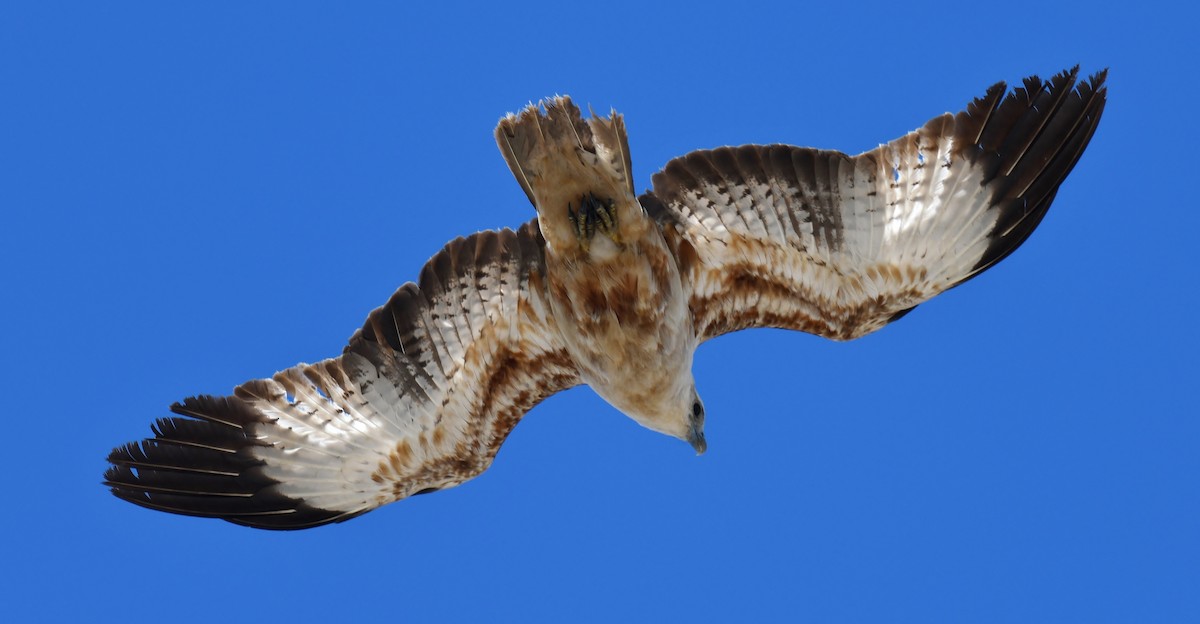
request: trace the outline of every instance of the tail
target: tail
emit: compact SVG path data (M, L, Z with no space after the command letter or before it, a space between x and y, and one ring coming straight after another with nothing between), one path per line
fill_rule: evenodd
M630 195L634 195L627 135L623 117L613 110L608 118L598 117L592 110L590 119L584 120L579 109L568 96L556 96L528 106L519 114L509 114L501 119L495 131L498 146L511 170L532 203L538 205L537 195L542 181L566 173L575 160L582 158L585 165L593 165L592 160L597 159L606 164L610 173L618 178Z
M624 118L613 110L608 118L595 116L584 119L579 108L566 96L556 96L528 106L518 114L509 114L501 119L495 131L498 146L516 179L537 211L543 235L552 247L567 242L567 234L555 234L559 223L566 227L566 208L588 194L609 199L617 203L636 203L631 173L632 169Z

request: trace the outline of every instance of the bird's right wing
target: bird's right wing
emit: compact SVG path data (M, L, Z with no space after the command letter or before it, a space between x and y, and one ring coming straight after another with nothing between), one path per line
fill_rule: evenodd
M1016 249L1042 220L1060 185L1076 163L1096 128L1105 104L1104 72L1077 83L1077 68L1044 81L1034 76L1008 95L1004 83L997 84L957 115L942 114L905 136L853 157L834 151L782 145L751 145L696 151L671 161L654 178L654 191L639 198L645 209L661 222L692 292L690 303L698 336L705 339L748 327L785 327L845 341L877 330L924 301L984 271Z
M116 496L142 506L180 514L213 517L260 528L297 529L345 520L400 498L458 485L487 469L508 433L528 410L550 394L581 383L550 316L545 295L543 241L534 220L517 230L487 231L451 242L425 265L418 284L403 285L384 306L373 311L339 358L283 370L271 379L248 381L226 397L198 396L171 406L180 417L160 418L153 428L155 437L114 449L105 480Z

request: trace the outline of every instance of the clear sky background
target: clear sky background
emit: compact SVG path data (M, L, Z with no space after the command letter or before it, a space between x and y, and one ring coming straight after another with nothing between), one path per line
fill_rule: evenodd
M1197 408L1197 167L1196 13L1169 3L1116 4L851 2L642 6L620 3L514 3L500 10L461 5L250 3L30 3L0 7L0 252L6 476L0 523L0 607L5 621L457 621L1200 622L1200 412ZM1098 132L1040 228L1013 257L876 334L848 345L770 329L727 336L700 347L694 370L708 413L708 454L636 426L583 387L555 396L530 412L485 475L456 489L391 505L345 524L282 534L148 511L116 500L99 483L111 447L143 436L173 401L339 353L350 333L448 239L477 230L519 224L534 214L493 144L492 129L500 115L555 92L626 113L638 190L672 156L719 145L774 141L862 152L962 106L995 81L1055 72L1080 62L1085 72L1111 67L1109 103Z

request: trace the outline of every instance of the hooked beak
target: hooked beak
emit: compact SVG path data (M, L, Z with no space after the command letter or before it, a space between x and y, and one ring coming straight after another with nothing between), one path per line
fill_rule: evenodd
M707 448L706 440L702 428L702 424L694 424L689 427L687 438L687 442L692 445L698 455L704 454Z

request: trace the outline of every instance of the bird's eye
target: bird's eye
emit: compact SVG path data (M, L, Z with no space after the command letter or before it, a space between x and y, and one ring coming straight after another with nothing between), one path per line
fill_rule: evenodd
M701 404L699 402L695 402L692 407L692 413L693 417L698 418L700 417L703 411Z

